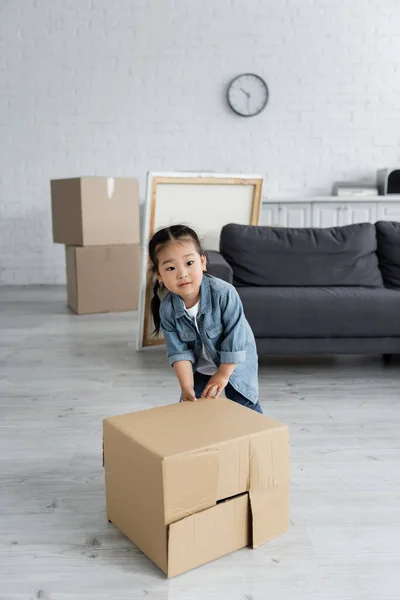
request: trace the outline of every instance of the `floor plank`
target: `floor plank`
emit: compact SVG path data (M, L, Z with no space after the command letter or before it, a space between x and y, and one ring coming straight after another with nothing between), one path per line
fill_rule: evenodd
M61 287L35 288L0 288L0 479L0 600L84 600L135 599L204 600L263 600L267 597L282 600L398 600L400 587L400 360L385 368L378 357L278 358L260 361L261 402L266 413L290 425L292 456L291 528L289 532L255 551L244 549L170 581L105 519L103 471L101 465L101 418L177 401L179 389L161 348L136 353L137 317L135 313L81 316L69 314L65 307L65 290Z

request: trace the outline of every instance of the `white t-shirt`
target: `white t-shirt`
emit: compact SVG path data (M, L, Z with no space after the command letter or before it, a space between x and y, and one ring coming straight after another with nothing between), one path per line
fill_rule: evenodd
M197 367L197 371L203 374L211 376L215 374L218 370L218 369L212 360L204 345L202 345L202 351ZM191 308L185 308L186 312L193 321L196 327L197 331L199 331L197 320L197 313L198 315L200 301Z

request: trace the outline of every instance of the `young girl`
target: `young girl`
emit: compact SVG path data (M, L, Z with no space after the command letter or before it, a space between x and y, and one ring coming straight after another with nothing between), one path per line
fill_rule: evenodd
M156 232L149 243L149 253L153 272L157 278L151 305L156 334L162 331L167 347L167 353L171 364L174 368L182 390L182 401L194 401L199 397L218 397L224 389L226 397L258 412L263 413L258 400L258 361L254 335L244 315L241 301L237 292L233 286L219 279L206 274L206 257L196 232L183 225L175 225ZM161 300L158 293L164 290L169 292Z

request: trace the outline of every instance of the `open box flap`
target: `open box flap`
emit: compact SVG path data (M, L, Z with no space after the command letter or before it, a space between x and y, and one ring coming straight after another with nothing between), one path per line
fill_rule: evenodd
M164 517L166 526L188 516L216 505L217 499L219 468L219 459L218 450L214 449L207 450L169 457L163 460Z
M290 469L289 434L287 426L285 426L264 432L251 438L249 451L250 475L249 493L252 519L252 541L253 549L287 530L289 525L289 491Z
M279 484L289 482L290 478L290 459L289 436L288 428L283 425L281 427L274 429L267 430L250 438L249 451L249 491L266 489Z
M271 539L285 532L289 526L289 483L285 483L263 490L251 491L249 495L250 499L252 527L252 547L256 548Z
M168 554L168 577L173 577L184 572L221 557L229 553L249 545L250 541L249 512L249 498L247 493L226 501L222 502L207 510L193 515L174 523L169 526Z

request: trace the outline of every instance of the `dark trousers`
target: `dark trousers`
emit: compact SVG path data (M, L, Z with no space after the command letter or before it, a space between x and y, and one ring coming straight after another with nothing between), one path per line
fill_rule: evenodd
M244 406L256 411L256 412L264 414L258 400L255 404L241 394L229 383L228 383L224 391L227 398ZM204 389L209 381L211 377L196 371L194 374L194 389L196 398L200 398Z

